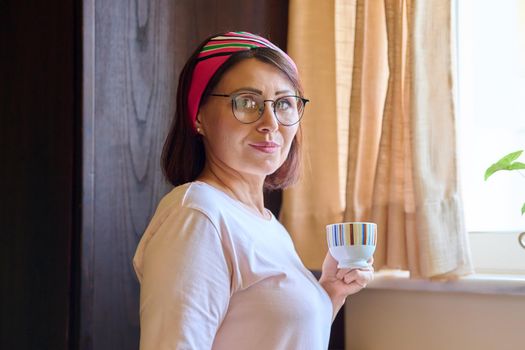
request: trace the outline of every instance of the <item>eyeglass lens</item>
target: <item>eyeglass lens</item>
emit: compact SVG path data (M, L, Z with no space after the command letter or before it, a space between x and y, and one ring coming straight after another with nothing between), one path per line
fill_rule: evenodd
M265 102L262 96L251 94L239 94L233 98L233 111L235 116L240 122L247 123L251 123L257 121L261 116L264 111L265 106ZM300 119L304 110L304 102L300 97L294 96L283 96L272 102L272 106L276 117L281 124L286 125L292 125L297 123Z

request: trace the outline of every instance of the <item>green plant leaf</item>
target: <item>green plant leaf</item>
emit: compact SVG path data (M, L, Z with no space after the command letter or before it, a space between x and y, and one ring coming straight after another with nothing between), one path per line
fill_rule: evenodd
M504 162L508 164L509 164L520 157L520 156L523 152L523 150L519 150L515 152L513 152L503 157L499 162Z
M507 170L518 170L525 169L525 163L518 162L514 162L508 166Z
M520 156L523 152L523 150L518 150L520 151L513 152L509 154L508 154L495 163L490 166L486 171L484 177L485 181L492 175L496 172L502 170L516 170L509 168L512 166L512 162L519 158ZM516 162L518 164L522 164L524 163ZM521 168L516 168L519 169L523 169Z
M524 213L525 215L525 203L524 203L521 209L522 216Z

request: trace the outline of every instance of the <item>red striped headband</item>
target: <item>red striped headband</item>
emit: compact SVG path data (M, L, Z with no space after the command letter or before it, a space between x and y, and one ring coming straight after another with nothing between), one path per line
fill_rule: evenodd
M194 128L200 102L203 94L210 80L216 72L234 53L260 47L270 48L282 54L292 65L297 70L296 66L292 59L278 47L266 39L256 35L246 32L229 32L211 38L202 48L197 58L197 63L194 69L188 97L188 107L190 120Z

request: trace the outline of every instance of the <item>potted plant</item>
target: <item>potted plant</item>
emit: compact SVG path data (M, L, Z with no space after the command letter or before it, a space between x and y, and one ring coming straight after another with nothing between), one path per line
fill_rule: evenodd
M524 150L520 150L506 155L488 168L486 170L484 177L485 181L492 175L496 172L504 170L510 171L515 170L521 170L525 169L525 163L520 162L516 160L520 157ZM525 202L521 209L521 215L525 214ZM519 174L525 177L520 171Z

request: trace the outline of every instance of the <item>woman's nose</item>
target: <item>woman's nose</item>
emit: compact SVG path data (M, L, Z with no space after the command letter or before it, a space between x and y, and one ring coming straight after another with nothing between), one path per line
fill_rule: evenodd
M272 101L265 101L265 105L262 113L263 113L259 121L258 129L262 132L273 132L277 130L279 126L279 124L275 114Z

